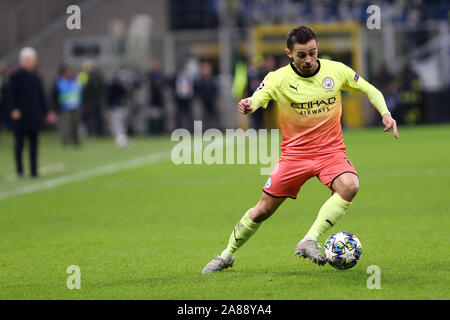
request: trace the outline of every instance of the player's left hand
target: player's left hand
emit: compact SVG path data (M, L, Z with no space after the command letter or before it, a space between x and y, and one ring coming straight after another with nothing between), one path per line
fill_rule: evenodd
M396 121L392 118L390 114L385 114L382 119L382 121L384 125L385 126L384 131L385 132L393 130L393 133L394 137L398 139L399 137Z

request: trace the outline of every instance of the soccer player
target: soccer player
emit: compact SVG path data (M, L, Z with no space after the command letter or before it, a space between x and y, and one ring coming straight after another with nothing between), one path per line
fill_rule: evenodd
M282 154L263 189L262 195L258 203L247 211L235 227L230 236L228 245L223 252L204 267L201 273L211 273L220 271L233 265L235 252L257 231L263 221L271 216L287 197L295 199L302 185L310 178L316 177L331 190L332 195L320 208L317 218L302 240L296 245L295 252L299 257L308 258L319 265L323 265L327 262L318 249L317 239L325 232L335 225L342 216L346 213L359 189L359 183L356 169L346 155L341 126L342 101L341 90L361 92L365 94L381 115L385 131L393 131L394 138L399 138L396 123L388 110L381 92L361 77L353 70L342 63L324 59L318 59L318 38L313 30L305 26L300 26L288 32L286 54L292 59L291 63L273 72L269 72L259 87L250 98L242 99L238 104L238 111L244 114L250 114L261 107L265 109L269 101L274 100L279 110L279 120L282 137L281 149Z

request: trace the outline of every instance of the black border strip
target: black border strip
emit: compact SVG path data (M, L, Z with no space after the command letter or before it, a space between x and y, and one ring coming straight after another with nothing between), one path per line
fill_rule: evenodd
M395 294L389 301L383 296L374 292L373 298L378 300L369 300L365 299L357 300L358 296L354 294L347 300L329 300L325 299L317 300L270 300L259 294L259 300L241 300L237 299L215 300L122 300L41 300L0 301L0 306L4 314L10 310L15 314L28 316L33 312L46 313L50 310L62 309L69 310L75 316L80 318L86 315L86 312L104 317L106 315L119 316L123 318L130 315L130 310L145 314L149 310L155 314L160 312L166 319L195 319L204 318L204 315L194 314L186 314L185 309L197 307L207 307L211 310L208 319L243 319L247 320L256 319L287 319L292 318L292 314L298 313L301 309L303 317L312 317L317 316L317 308L322 308L325 302L328 308L340 308L344 307L353 308L357 305L364 308L380 318L395 307L403 313L400 314L407 317L419 307L437 310L442 309L445 313L448 303L444 300L407 300L400 294ZM256 306L255 311L248 314L236 314L237 305L247 305ZM418 295L411 299L420 299ZM76 296L71 299L80 299ZM444 294L443 299L447 298Z
M296 198L289 196L276 196L269 193L263 189L262 190L263 192L270 196L274 198L287 198L287 197L295 200Z

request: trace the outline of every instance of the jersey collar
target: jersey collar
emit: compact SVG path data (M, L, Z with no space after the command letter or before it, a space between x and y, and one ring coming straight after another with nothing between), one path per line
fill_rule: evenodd
M293 64L293 62L290 63L290 65L294 72L299 76L305 78L309 78L315 76L320 70L321 64L319 59L317 59L318 66L316 70L312 74L308 75L305 75L299 72L297 69Z

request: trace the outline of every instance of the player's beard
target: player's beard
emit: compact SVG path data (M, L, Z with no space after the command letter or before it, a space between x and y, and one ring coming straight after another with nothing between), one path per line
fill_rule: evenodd
M313 67L309 69L305 69L300 63L297 63L294 59L293 63L297 70L301 73L307 75L312 74L317 68L317 60L316 60L311 64L312 66Z

